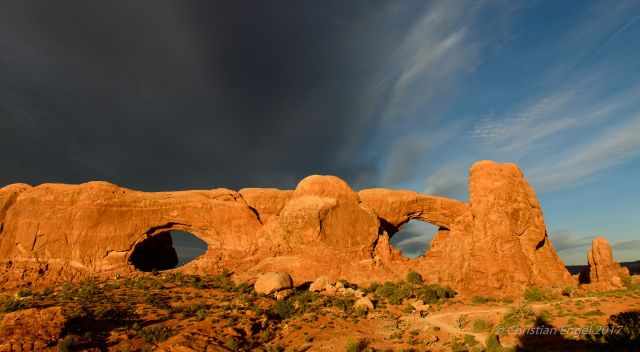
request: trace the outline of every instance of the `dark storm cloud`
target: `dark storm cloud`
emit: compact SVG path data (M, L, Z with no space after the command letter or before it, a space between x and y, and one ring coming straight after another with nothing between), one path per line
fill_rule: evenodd
M390 55L422 5L397 7L386 2L342 1L304 1L256 2L234 1L168 2L155 0L131 2L60 2L22 1L5 4L0 15L0 146L3 161L0 183L82 182L102 178L129 187L151 190L209 187L277 186L290 187L310 172L337 174L353 183L367 182L375 168L374 158L362 152L372 143L366 138L377 125L376 96L371 89L389 62Z

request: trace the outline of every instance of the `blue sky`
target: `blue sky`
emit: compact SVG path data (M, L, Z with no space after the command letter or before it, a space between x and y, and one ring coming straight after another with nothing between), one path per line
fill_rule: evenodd
M98 179L145 191L257 187L292 188L308 174L336 174L357 189L372 187L404 188L466 200L467 170L475 160L488 159L518 163L538 193L552 240L567 264L586 263L586 250L593 236L606 236L613 245L617 260L640 260L639 228L640 120L640 0L603 1L479 0L361 0L201 1L140 0L135 2L103 2L20 0L3 5L0 18L0 185L23 181L34 185L46 182L79 183ZM427 243L432 233L411 222L393 241L402 249L413 250Z
M477 159L517 162L540 197L550 235L566 264L584 264L590 240L598 234L607 237L613 245L615 258L622 261L640 259L640 188L637 184L640 174L640 1L593 2L583 1L536 1L526 3L503 2L498 11L492 11L494 4L480 5L471 14L462 2L442 2L429 9L407 37L407 53L400 77L395 82L397 98L391 99L384 112L390 125L395 118L399 124L390 129L393 135L382 160L383 169L388 171L382 178L385 185L466 199L467 169ZM417 225L412 224L411 235L400 235L395 241L400 248L422 241L431 234L416 237Z

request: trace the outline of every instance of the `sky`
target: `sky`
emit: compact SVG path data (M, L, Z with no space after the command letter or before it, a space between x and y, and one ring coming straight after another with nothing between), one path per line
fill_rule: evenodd
M129 3L71 1L49 2L26 0L2 5L0 25L0 184L57 182L76 183L102 179L130 188L153 191L224 187L235 189L249 186L291 188L308 174L331 174L344 178L355 190L370 187L401 188L466 200L468 169L475 160L488 159L518 163L539 196L552 241L566 264L586 264L586 251L593 236L607 236L619 261L640 260L640 186L640 53L640 1L358 1L187 1L143 0ZM394 239L395 245L412 255L428 244L431 226L410 223Z

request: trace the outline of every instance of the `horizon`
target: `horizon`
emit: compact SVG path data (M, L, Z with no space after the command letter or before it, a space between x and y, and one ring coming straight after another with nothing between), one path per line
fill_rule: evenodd
M517 163L538 195L551 241L565 265L584 265L591 240L599 235L608 238L617 262L640 261L639 189L634 181L640 177L640 9L639 1L493 2L414 1L290 2L278 4L256 3L142 1L135 4L69 2L55 5L30 0L7 4L0 15L0 130L4 165L0 173L0 185L22 182L35 185L47 182L78 183L99 179L142 191L258 187L293 189L298 181L309 174L330 174L342 178L355 189L377 187L400 188L467 201L467 171L474 161L487 159ZM435 227L412 220L392 240L406 255L415 255L428 246Z

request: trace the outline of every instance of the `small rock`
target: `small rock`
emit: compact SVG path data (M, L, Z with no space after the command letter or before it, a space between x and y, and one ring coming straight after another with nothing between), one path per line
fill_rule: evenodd
M438 336L432 335L424 338L423 340L426 345L432 345L438 342L439 340Z
M358 299L354 304L354 308L359 309L364 309L368 311L372 311L374 310L374 306L372 302L369 298L365 297Z
M270 294L274 292L286 289L289 289L293 287L293 281L291 277L288 273L280 272L269 272L263 274L258 277L255 283L254 288L257 293L266 294Z
M329 296L333 296L337 294L338 290L333 286L330 285L326 287L326 288L322 293L325 295Z
M294 293L294 290L290 289L284 289L286 290L282 290L275 293L275 299L279 301L284 300L289 297Z
M356 290L355 290L351 288L344 288L342 294L343 292L343 295L351 296L355 296Z
M309 290L313 292L320 292L324 290L329 286L331 286L332 283L327 276L320 276L310 285Z

